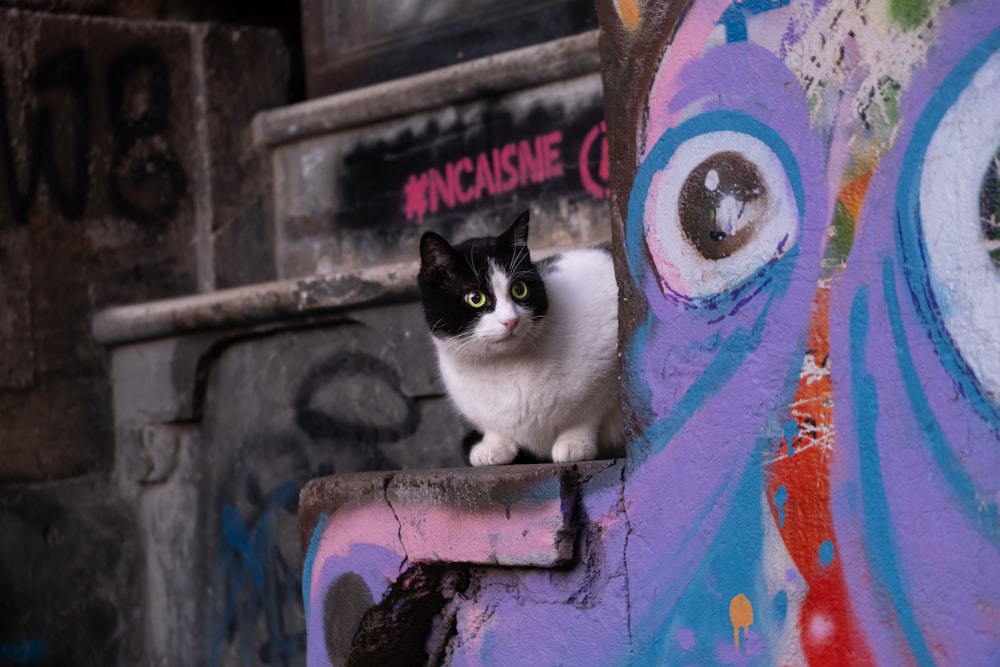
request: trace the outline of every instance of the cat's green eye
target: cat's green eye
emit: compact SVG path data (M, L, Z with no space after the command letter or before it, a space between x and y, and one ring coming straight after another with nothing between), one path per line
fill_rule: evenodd
M474 290L467 293L464 298L465 302L470 306L477 309L483 307L487 302L486 296L482 291Z
M510 292L513 297L518 300L523 299L528 295L528 287L524 281L518 280L511 287Z

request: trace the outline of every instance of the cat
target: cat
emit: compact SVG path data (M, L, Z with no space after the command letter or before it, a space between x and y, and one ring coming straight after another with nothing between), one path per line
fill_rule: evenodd
M508 464L523 450L543 460L566 462L623 455L624 428L621 409L617 344L618 291L611 254L605 247L569 250L533 263L528 249L529 213L525 210L500 236L471 239L453 246L435 232L425 232L420 243L421 266L418 279L426 319L437 353L440 373L454 407L484 435L468 454L473 466Z

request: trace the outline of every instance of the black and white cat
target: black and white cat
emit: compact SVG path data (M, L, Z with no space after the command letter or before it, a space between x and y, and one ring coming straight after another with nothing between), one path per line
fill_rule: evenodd
M610 252L598 248L567 251L532 264L527 244L529 216L527 210L500 236L471 239L454 246L432 231L422 235L419 281L426 319L437 351L441 375L453 404L484 436L470 451L470 461L475 466L510 463L521 448L542 459L564 462L622 455L624 435L620 399L617 347L617 286Z

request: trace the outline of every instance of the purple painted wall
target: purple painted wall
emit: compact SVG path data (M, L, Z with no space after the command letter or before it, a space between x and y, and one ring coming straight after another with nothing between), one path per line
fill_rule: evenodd
M447 631L429 631L421 659L456 665L513 664L996 664L1000 659L1000 276L998 245L1000 114L1000 18L994 3L973 0L946 7L915 0L885 3L697 0L683 7L600 1L614 229L622 288L622 331L632 440L627 462L588 472L577 481L575 557L570 567L490 568L494 554L484 547L447 571L463 573L447 585L415 580L402 533L404 511L380 493L317 524L305 571L310 665L344 664L330 639L340 607L358 595L335 596L337 577L353 574L364 580L371 610L390 600L439 594L426 609ZM442 512L425 514L427 540L457 539L477 523ZM528 529L530 517L514 512L500 533Z

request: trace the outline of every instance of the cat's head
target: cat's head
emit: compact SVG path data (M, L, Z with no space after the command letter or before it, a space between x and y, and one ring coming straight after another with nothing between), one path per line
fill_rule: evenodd
M490 356L519 350L535 337L549 305L542 279L531 260L527 244L529 215L526 210L500 236L471 239L454 246L433 232L426 232L420 241L421 267L418 279L427 322L433 335L455 352L468 356Z

